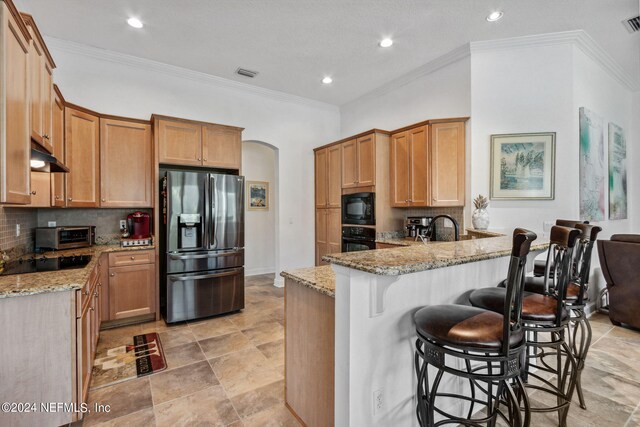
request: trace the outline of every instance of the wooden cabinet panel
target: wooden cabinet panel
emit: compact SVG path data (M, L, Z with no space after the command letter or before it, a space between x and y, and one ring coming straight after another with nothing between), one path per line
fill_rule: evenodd
M142 265L135 265L109 268L109 316L111 320L120 319L153 313L155 312L155 264L144 264Z
M86 402L88 393L92 369L91 340L91 312L88 305L77 320L77 344L76 343L77 354L76 354L78 363L77 370L77 379L78 403Z
M30 203L30 137L31 131L29 118L30 114L29 87L30 80L29 53L29 43L27 37L22 31L18 22L8 9L7 5L3 1L0 5L0 58L3 77L0 81L0 110L2 125L0 129L0 164L5 165L0 168L0 203L26 204Z
M326 222L327 244L327 252L328 254L341 252L342 242L341 212L342 210L335 208L326 209Z
M328 179L327 174L328 152L326 148L325 149L319 150L315 152L315 204L316 208L322 208L327 206L327 185Z
M44 60L42 49L36 40L32 39L29 54L30 80L30 113L31 133L38 140L42 140L43 130L43 88L44 78L43 74L45 58Z
M391 136L390 147L390 199L392 207L405 207L409 205L410 191L410 159L409 154L410 152L408 132L405 131Z
M64 122L64 102L60 95L55 92L52 108L52 136L53 154L60 162L65 163ZM66 206L65 191L65 173L51 173L51 206L62 207Z
M42 93L41 97L42 107L42 144L49 152L53 152L54 147L52 143L53 119L54 92L53 87L53 71L45 59L43 62L43 68L41 73L42 79Z
M28 207L51 207L51 197L50 193L51 189L51 182L50 178L52 174L45 172L31 172L31 201Z
M375 173L376 169L375 164L375 138L373 134L357 138L357 186L371 186L375 185Z
M327 179L326 177L327 195L326 206L333 208L341 208L341 187L342 189L341 180L341 148L338 144L327 148L327 167L326 171Z
M159 120L158 126L159 162L169 164L200 166L202 165L202 125L178 121Z
M202 128L202 163L204 166L228 169L240 170L242 157L241 152L241 132L240 130L218 125L204 125Z
M431 125L431 154L432 158L431 165L432 197L431 206L464 206L465 188L465 122L451 122L449 123L439 123Z
M98 285L97 285L100 292L100 318L101 322L110 320L109 313L109 296L108 289L109 291L108 282L109 278L108 259L108 254L104 253L100 257L98 262L99 268Z
M65 111L65 137L66 165L70 170L66 177L66 185L67 207L99 207L99 140L99 117L67 107Z
M152 165L153 161L151 133L150 125L136 122L122 120L100 119L100 161L101 207L152 207L152 180L153 172Z
M327 209L316 209L315 217L316 233L316 265L325 265L321 258L326 254L328 249L327 232Z
M429 206L430 202L429 197L430 191L430 178L429 173L430 167L429 144L429 137L428 126L422 126L407 131L409 142L409 160L410 166L409 171L410 175L409 180L410 185L409 202L409 206L416 207L424 207Z
M152 250L136 250L134 251L128 251L109 253L108 256L108 261L109 267L115 267L153 263L155 256L155 252Z
M352 188L358 186L358 167L357 148L356 139L341 143L342 171L342 188Z

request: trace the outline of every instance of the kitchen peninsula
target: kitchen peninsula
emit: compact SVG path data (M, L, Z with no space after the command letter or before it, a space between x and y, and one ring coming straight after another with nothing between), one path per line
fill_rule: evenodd
M417 425L415 414L415 375L413 369L415 334L412 317L415 311L425 305L457 303L466 305L468 293L474 289L497 284L506 275L512 240L510 235L452 242L439 242L386 249L327 255L323 259L333 265L283 272L286 283L285 301L286 341L285 361L287 406L309 427L324 425L355 426ZM531 246L530 260L548 247L548 240L540 238ZM461 388L463 384L450 384L454 388ZM376 409L374 403L377 398L379 404Z

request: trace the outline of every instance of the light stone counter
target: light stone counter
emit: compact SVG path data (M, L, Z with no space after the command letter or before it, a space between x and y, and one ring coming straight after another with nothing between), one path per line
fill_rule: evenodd
M282 272L280 275L286 279L290 279L296 282L333 298L335 297L335 273L330 265L326 265L324 266L312 267Z
M323 256L323 260L342 266L379 275L394 276L413 273L507 256L510 252L512 247L512 237L508 236L477 239L454 242L436 242L389 249L341 253ZM546 249L550 243L545 239L538 239L532 243L531 251L541 251Z
M100 245L97 246L36 254L27 254L20 258L27 259L32 255L38 258L44 255L48 258L77 255L92 255L91 261L85 266L81 268L23 274L0 276L0 298L6 298L74 290L82 288L88 279L101 254L111 252L144 250L155 249L155 246L133 247L122 247L118 245Z

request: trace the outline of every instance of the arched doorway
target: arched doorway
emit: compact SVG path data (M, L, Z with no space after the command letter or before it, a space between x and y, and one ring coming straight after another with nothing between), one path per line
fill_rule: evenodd
M278 148L266 142L255 140L242 141L242 172L247 183L247 192L251 182L268 183L268 208L251 209L248 195L245 216L245 275L250 276L275 273L274 284L279 284L278 275L280 266L279 257L279 197L278 162L279 152Z

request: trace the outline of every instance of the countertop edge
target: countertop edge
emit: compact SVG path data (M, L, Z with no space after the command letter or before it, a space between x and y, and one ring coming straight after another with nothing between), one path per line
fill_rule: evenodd
M356 262L351 262L329 255L322 256L322 260L337 265L378 275L389 276L396 276L415 273L442 268L503 257L509 255L511 248L484 254L456 258L440 261L431 261L423 263L416 263L393 267L372 267L364 266ZM546 243L532 244L531 251L546 250L550 243ZM405 248L400 246L396 249L390 250L401 250Z
M301 285L323 294L332 298L335 298L335 292L322 286L318 286L315 282L309 280L296 274L296 270L290 272L288 271L281 271L280 276L293 281ZM322 268L320 267L314 267L317 268Z

